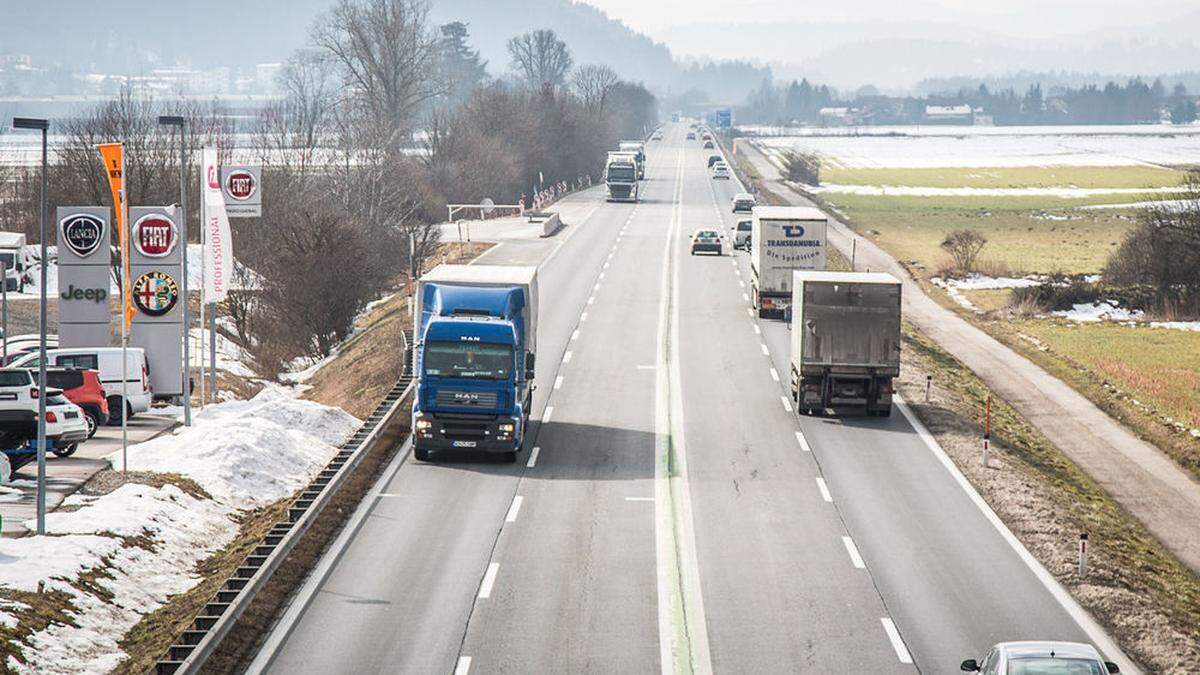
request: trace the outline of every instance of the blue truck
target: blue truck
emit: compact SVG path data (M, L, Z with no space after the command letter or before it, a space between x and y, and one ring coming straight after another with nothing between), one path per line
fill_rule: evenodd
M414 333L414 368L417 384L412 414L414 456L425 462L436 452L459 451L493 453L510 462L515 460L527 433L533 390L538 309L536 267L469 265L440 265L418 280Z

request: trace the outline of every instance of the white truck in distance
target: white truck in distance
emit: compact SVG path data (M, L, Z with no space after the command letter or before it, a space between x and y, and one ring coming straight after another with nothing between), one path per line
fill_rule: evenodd
M792 299L792 272L799 270L824 270L826 266L826 240L828 221L824 213L812 207L791 207L755 206L752 210L752 226L750 238L750 255L752 302L760 317L772 317L785 318Z
M641 141L621 141L618 146L619 152L627 152L634 153L636 157L637 173L637 178L640 180L645 178L645 143Z
M5 272L5 282L8 291L24 292L24 274L25 270L24 249L26 245L26 235L22 233L0 232L0 261L3 261Z
M608 201L623 201L634 202L638 201L638 165L636 154L631 152L609 152L605 168L605 179L608 191Z
M827 409L850 406L863 409L869 414L887 416L891 413L894 377L899 376L901 339L901 282L888 273L807 272L793 272L791 343L791 392L800 414L815 414Z

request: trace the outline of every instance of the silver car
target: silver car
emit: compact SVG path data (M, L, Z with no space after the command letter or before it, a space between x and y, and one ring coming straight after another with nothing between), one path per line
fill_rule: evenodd
M752 220L739 220L734 227L733 248L749 250L751 243Z
M992 648L981 663L973 659L964 660L959 667L963 672L978 672L982 675L1103 675L1120 672L1115 663L1105 661L1094 647L1088 644L1069 642L1030 641L999 643Z

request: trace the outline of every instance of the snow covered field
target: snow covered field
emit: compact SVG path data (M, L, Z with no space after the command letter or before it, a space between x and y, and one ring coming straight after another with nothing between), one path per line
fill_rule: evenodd
M1200 126L1130 125L1124 126L997 127L934 126L922 127L879 127L786 129L787 136L765 136L754 140L772 155L788 148L820 153L835 165L850 168L899 168L1166 165L1200 163ZM765 133L778 130L759 128Z
M0 540L0 588L36 593L40 581L46 589L62 591L71 598L70 620L78 627L55 623L31 635L24 650L25 664L12 659L5 666L18 673L92 673L109 671L125 657L118 642L143 616L201 581L194 573L195 565L231 542L238 533L235 517L241 512L288 496L311 479L361 423L341 410L294 398L275 386L248 401L234 401L210 406L196 416L194 426L130 448L130 469L180 474L195 481L213 499L199 499L170 484L159 488L130 482L103 496L74 495L66 500L63 508L47 516L47 535ZM0 601L0 625L15 626L24 607L18 601ZM127 544L123 537L141 537L148 546ZM91 572L94 577L88 586L77 582Z

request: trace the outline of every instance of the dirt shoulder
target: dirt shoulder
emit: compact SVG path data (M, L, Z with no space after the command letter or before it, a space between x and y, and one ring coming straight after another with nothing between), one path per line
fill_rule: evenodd
M982 382L1008 403L1119 505L1147 527L1161 543L1196 573L1200 568L1200 483L1155 447L1143 441L1070 386L1000 342L927 295L900 264L879 247L831 217L830 244L847 254L853 247L858 269L889 272L905 281L903 314L915 327L976 374ZM738 161L749 164L759 176L777 176L775 168L750 143L738 143ZM759 179L758 185L792 204L812 204L808 199L777 179Z
M1191 673L1200 661L1200 579L1160 544L1147 529L1121 507L1014 409L995 394L968 368L909 326L906 330L900 392L970 482L1029 551L1119 643L1126 654L1154 673ZM992 440L990 465L984 469L981 461L982 417L987 397L992 396ZM1077 567L1077 536L1086 531L1091 545L1088 575L1080 578ZM930 402L925 402L926 375L932 377Z

